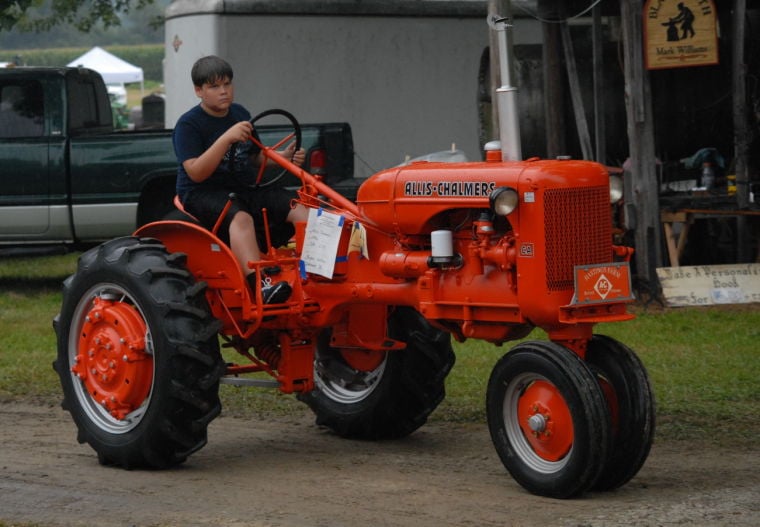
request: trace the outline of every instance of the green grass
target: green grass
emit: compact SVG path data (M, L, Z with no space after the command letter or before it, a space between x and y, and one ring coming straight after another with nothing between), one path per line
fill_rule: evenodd
M658 406L658 425L662 434L671 438L688 439L696 435L705 435L715 438L755 440L760 431L760 418L757 411L760 406L760 357L758 346L760 339L760 305L752 305L668 310L661 312L640 312L637 320L629 323L603 325L599 330L627 344L637 351L650 374Z
M0 400L20 397L50 400L59 393L58 380L51 366L55 356L55 337L51 323L60 308L61 296L60 290L63 279L75 269L76 254L54 256L29 258L3 257L0 261Z
M726 443L751 443L760 432L757 410L760 406L760 357L757 344L760 339L760 310L756 305L698 308L633 308L638 317L632 321L598 326L595 331L616 338L635 350L649 371L657 401L658 437L670 440L715 440ZM0 400L19 399L54 402L60 398L58 380L51 366L57 349L51 322L61 306L60 284L75 268L77 254L30 258L3 258L0 262ZM455 344L457 362L447 381L447 398L430 419L440 422L483 422L486 385L492 367L514 344L498 347L478 340ZM224 385L221 392L225 413L263 418L303 411L305 407L291 396L281 394L275 390L240 388ZM530 338L543 338L537 329ZM226 351L229 360L235 359Z
M760 310L757 305L745 306L732 306L644 310L639 308L631 309L638 315L635 320L613 324L601 324L595 328L596 333L609 335L635 350L649 372L656 398L658 436L670 439L731 440L751 442L760 432L760 419L756 410L760 407L760 356L757 345L760 338ZM501 348L482 342L468 342L456 345L457 363L448 379L447 398L438 410L437 419L457 421L483 421L486 386L493 365L513 344ZM543 333L537 330L529 338L543 338Z

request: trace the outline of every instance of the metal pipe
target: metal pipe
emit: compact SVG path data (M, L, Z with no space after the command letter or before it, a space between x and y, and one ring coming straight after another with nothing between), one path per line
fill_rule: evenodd
M512 19L508 12L507 16L491 15L488 21L491 28L497 32L497 36L499 48L499 58L501 85L496 91L496 99L498 107L499 125L499 131L503 160L522 160L517 94L518 88L512 84L512 65L514 61L511 29L512 25Z

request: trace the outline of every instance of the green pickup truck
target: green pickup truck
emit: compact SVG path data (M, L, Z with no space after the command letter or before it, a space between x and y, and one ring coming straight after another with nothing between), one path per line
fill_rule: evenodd
M171 130L114 131L110 102L102 77L94 71L81 68L1 68L0 76L0 245L57 243L87 245L131 233L139 226L163 217L172 210L177 164L171 141ZM302 145L307 151L305 169L314 174L321 174L328 183L349 197L354 197L359 181L353 178L353 145L350 126L346 123L302 124ZM256 127L262 141L269 144L283 138L283 125L269 124ZM291 176L275 184L294 185Z

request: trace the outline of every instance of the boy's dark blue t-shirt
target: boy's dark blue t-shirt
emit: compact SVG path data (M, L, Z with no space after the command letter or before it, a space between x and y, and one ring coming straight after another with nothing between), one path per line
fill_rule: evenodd
M182 165L185 160L199 157L222 135L232 126L238 122L251 119L250 113L241 105L233 103L225 117L216 117L208 114L198 104L180 117L173 131L173 145L179 164L176 188L177 193L182 200L190 190L205 185L227 188L232 190L255 183L256 173L250 162L251 157L258 155L259 149L252 141L240 142L232 145L213 174L201 183L192 182ZM254 129L254 137L258 137Z

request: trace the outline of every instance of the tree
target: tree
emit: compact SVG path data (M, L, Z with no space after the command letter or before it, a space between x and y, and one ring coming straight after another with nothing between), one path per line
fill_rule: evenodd
M133 9L140 9L152 4L155 0L0 0L0 31L6 31L14 28L23 31L44 32L61 23L68 23L80 31L87 32L100 22L106 28L120 25L120 15L128 13Z

